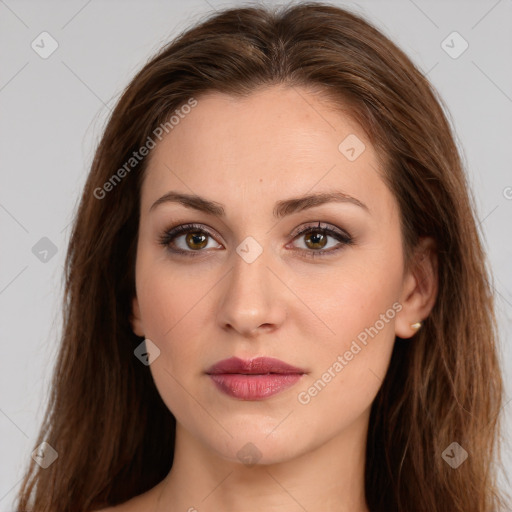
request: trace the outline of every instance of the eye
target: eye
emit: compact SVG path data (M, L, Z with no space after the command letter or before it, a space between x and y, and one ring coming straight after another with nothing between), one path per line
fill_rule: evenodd
M305 257L311 257L328 256L340 250L345 246L354 244L353 238L346 232L336 227L328 225L322 225L319 221L318 225L309 226L301 230L297 230L290 235L294 240L303 237L303 247L298 248L295 246L293 250L300 251ZM183 224L170 229L164 232L159 238L159 243L172 253L194 257L200 255L204 249L213 248L222 248L220 244L215 247L209 247L209 239L213 239L213 235L199 224ZM329 239L337 240L333 247L329 247Z
M166 231L159 237L159 243L165 247L171 252L181 254L187 253L187 256L194 256L199 255L203 248L208 248L208 238L213 239L212 235L206 230L199 225L195 224L183 224Z
M317 226L311 226L298 232L293 233L294 239L303 238L303 247L295 250L303 251L306 257L311 257L328 256L338 251L347 245L353 245L354 241L352 237L347 233L333 226L323 225L319 222ZM329 238L337 240L339 243L329 247Z

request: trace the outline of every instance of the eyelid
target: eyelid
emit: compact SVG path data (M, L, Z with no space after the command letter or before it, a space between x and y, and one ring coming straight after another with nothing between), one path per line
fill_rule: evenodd
M353 237L347 232L330 223L319 221L314 221L316 222L302 224L293 230L289 236L294 239L297 235L304 234L304 231L315 228L319 230L332 230L343 238L352 239Z
M198 231L196 232L203 232L208 236L216 241L216 236L212 233L213 229L204 224L194 223L179 223L172 227L165 229L158 238L159 243L167 248L170 252L177 253L191 253L195 255L205 251L199 251L176 249L171 249L169 246L173 240L190 232Z
M337 239L340 245L336 248L315 250L311 249L295 248L291 249L308 257L318 257L327 256L342 249L347 245L351 245L355 243L354 237L349 233L332 224L320 221L315 221L308 223L303 223L293 230L288 236L292 238L291 243L293 243L297 237L305 235L316 230L324 232L326 236ZM181 223L165 230L159 237L159 243L172 253L193 256L199 256L203 253L208 251L203 250L179 249L170 247L170 244L177 238L192 231L202 232L217 242L216 237L212 232L213 228L201 223Z

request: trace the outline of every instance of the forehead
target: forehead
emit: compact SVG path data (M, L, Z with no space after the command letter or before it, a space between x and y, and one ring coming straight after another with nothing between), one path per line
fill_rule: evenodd
M218 93L208 93L197 98L197 105L176 124L150 154L147 173L142 190L142 208L149 208L149 204L168 191L174 190L233 201L261 201L267 198L278 199L314 191L342 190L366 203L371 201L372 193L386 193L386 187L379 175L378 160L374 149L361 127L341 108L309 90L295 87L273 86L240 98Z

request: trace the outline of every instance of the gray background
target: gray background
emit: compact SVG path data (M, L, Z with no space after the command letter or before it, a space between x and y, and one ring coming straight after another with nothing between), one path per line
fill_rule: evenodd
M2 357L0 361L0 512L10 511L23 468L33 448L44 408L60 330L60 304L64 256L69 234L69 225L108 112L136 71L165 42L204 15L222 7L247 5L247 2L221 2L213 0L175 1L120 1L82 0L68 2L0 0L0 171L0 224L1 234L0 295ZM494 277L498 318L502 341L501 352L506 378L505 435L510 438L512 427L512 339L512 241L510 223L512 212L512 173L510 168L512 137L512 0L472 1L363 1L335 3L366 15L401 47L428 76L445 101L475 195L479 220ZM59 43L56 51L44 60L30 45L45 30ZM455 30L470 44L466 51L454 59L440 44ZM509 445L502 451L507 474L512 474L512 450ZM453 52L461 49L461 40L448 40ZM48 245L47 236L57 253L40 251ZM510 492L510 482L501 485Z

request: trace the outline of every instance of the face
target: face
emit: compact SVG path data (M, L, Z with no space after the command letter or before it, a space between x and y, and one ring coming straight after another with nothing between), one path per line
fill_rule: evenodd
M149 367L159 392L182 430L225 459L236 461L246 452L263 464L290 459L336 439L364 436L370 406L385 376L396 334L407 339L415 333L408 326L418 320L403 303L411 299L413 279L405 275L397 203L380 176L377 155L362 129L350 118L307 89L271 87L240 100L214 92L197 98L198 104L153 148L141 194L140 226L136 266L136 297L133 303L132 329L158 347L159 353ZM255 367L223 369L215 376L207 373L215 363L233 357L248 361L258 357L275 358L300 370L290 375L278 367ZM200 196L203 201L160 200L170 193ZM318 200L292 201L307 195L318 195ZM251 369L260 375L241 375ZM270 369L281 374L263 376ZM184 225L184 231L171 231Z

